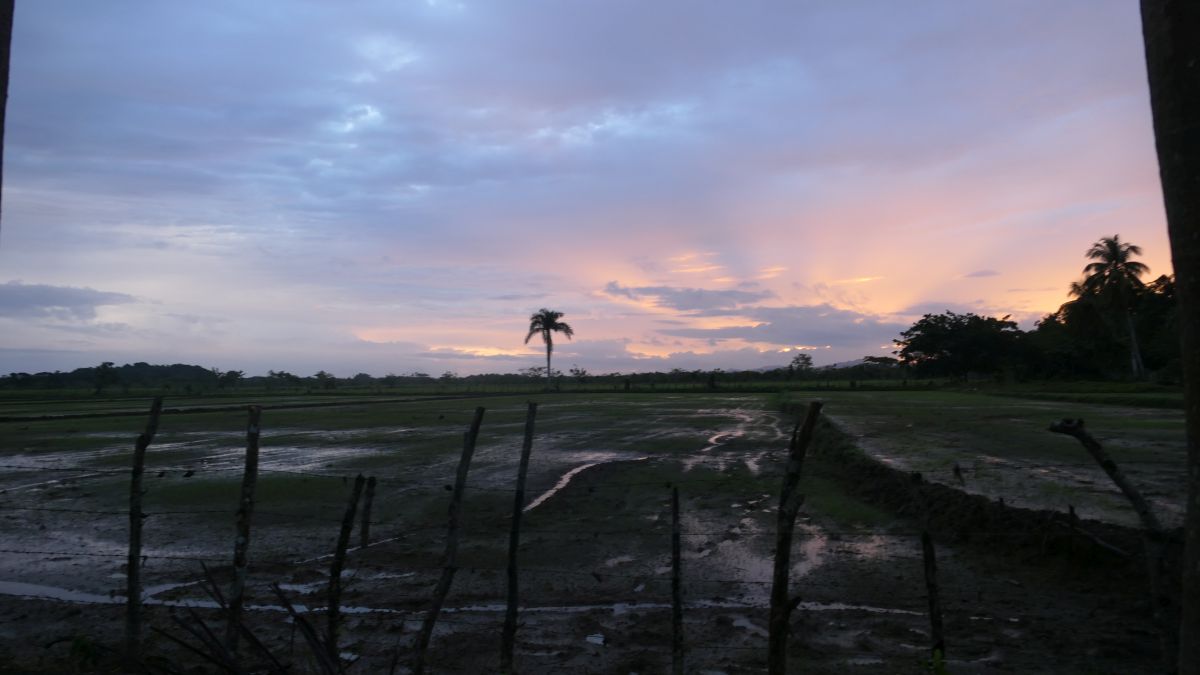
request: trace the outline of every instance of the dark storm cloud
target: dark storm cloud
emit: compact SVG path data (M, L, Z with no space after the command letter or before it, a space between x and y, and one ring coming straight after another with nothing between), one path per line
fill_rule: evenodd
M736 313L757 323L753 325L710 329L696 328L677 328L658 330L662 335L719 341L735 339L778 345L784 347L804 345L822 347L826 345L841 347L852 345L871 347L887 344L908 326L904 324L882 321L875 317L826 305L752 308Z
M258 196L300 219L329 211L362 215L347 225L368 228L405 222L384 214L414 200L413 189L477 187L496 180L512 183L513 196L556 200L542 180L592 174L582 186L557 193L564 199L603 199L615 188L628 199L673 192L703 194L698 186L755 180L757 170L815 170L836 165L937 163L961 158L971 142L1002 135L1033 115L1053 113L1104 93L1082 81L1075 92L1025 79L1021 100L989 99L987 92L1019 75L1022 63L1040 62L1073 34L1062 26L1114 10L1111 4L1063 2L1052 9L1027 1L1038 22L1019 21L1020 10L939 2L817 7L800 3L712 5L701 11L671 3L427 3L362 2L348 9L319 2L289 3L285 22L275 5L220 2L195 4L43 3L27 6L15 51L12 153L26 180L109 194L207 194L238 202ZM641 168L658 167L653 181L612 169L636 160ZM1015 52L1008 45L1019 32L1024 46ZM421 193L430 202L458 196ZM886 105L847 105L863 100L886 101Z
M46 318L67 321L89 321L96 318L96 308L100 306L123 304L135 302L135 297L120 293L100 291L94 289L36 284L25 284L19 281L11 281L0 285L0 317L11 318Z
M643 299L652 301L656 306L685 312L702 313L732 309L773 297L773 293L769 291L717 290L660 286L625 287L613 281L605 285L604 292L611 296L639 300Z

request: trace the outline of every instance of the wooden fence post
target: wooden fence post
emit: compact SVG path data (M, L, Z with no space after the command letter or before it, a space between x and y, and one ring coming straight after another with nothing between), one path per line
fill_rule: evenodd
M425 617L416 639L412 670L413 675L423 675L425 655L438 616L450 589L457 567L458 534L461 506L467 476L485 409L477 406L470 428L464 435L463 448L456 474L456 479L450 502L446 546L442 561L442 573L434 592L430 608Z
M233 561L233 580L229 598L225 641L227 649L231 654L236 654L240 629L240 624L244 601L244 592L247 573L247 558L258 468L261 407L253 405L248 407L248 420L246 436L246 452L241 494L236 519L236 534Z
M923 529L921 536L925 579L927 590L931 631L931 653L935 671L944 663L945 653L945 646L939 588L937 580L937 572L935 552L931 536L927 529Z
M376 477L372 476L367 479L365 496L364 496L360 530L360 548L366 549L369 545L370 539L370 522L373 502L376 486Z
M683 635L683 612L681 558L681 535L679 493L677 486L672 486L672 669L673 675L683 675L685 657Z
M136 440L132 463L129 503L129 546L127 562L127 604L124 643L124 653L128 666L132 668L139 659L142 623L141 557L143 520L145 516L142 510L144 460L148 448L156 434L164 398L157 396L153 400L145 430Z
M528 403L522 448L517 477L509 542L507 576L507 606L502 636L500 672L509 675L514 672L513 665L518 609L518 555L521 521L524 508L526 480L532 445L537 403L532 401Z
M810 403L802 428L798 420L791 437L789 452L777 515L776 545L770 603L769 626L768 669L769 675L782 675L786 672L787 656L786 651L790 614L799 603L799 598L789 599L790 556L796 516L804 500L804 495L797 492L804 460L810 443L822 405L818 400Z
M340 654L338 646L338 633L340 616L341 576L354 522L358 502L362 494L365 479L360 473L356 478L342 523L330 571L327 614L328 620L326 647L329 661L335 664L340 663Z
M931 665L935 673L944 673L945 642L939 588L936 572L936 555L930 531L931 513L928 503L922 490L924 479L920 472L914 472L910 475L911 481L910 486L912 499L917 509L922 522L921 539L924 577L926 584L931 630Z
M1177 668L1179 627L1176 618L1178 604L1168 590L1167 575L1167 555L1168 535L1153 510L1140 492L1128 479L1096 439L1086 431L1082 419L1064 419L1050 425L1049 430L1076 438L1127 498L1142 521L1144 529L1143 538L1146 553L1153 614L1160 636L1160 645L1166 673L1174 673Z

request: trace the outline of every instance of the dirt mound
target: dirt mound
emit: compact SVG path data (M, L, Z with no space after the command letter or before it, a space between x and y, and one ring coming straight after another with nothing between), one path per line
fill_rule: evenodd
M1127 583L1129 575L1143 575L1146 569L1142 531L1099 521L1078 519L1071 513L1021 508L923 479L921 475L893 468L869 456L856 447L849 436L828 420L823 420L814 439L807 470L836 479L847 492L864 501L926 527L937 540L983 551L989 557L1019 558L1023 562L1032 564L1064 561L1080 570ZM1180 563L1182 551L1182 531L1169 532L1170 562L1174 568Z

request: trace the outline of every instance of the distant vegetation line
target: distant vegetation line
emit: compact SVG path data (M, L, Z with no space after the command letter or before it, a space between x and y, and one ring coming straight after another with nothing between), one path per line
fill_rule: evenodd
M421 372L377 377L363 372L343 379L322 369L309 377L271 369L266 376L246 376L245 372L183 364L154 365L144 362L116 366L112 361L67 372L12 373L0 379L0 392L89 391L95 395L140 390L177 395L201 395L253 391L267 393L470 393L477 394L544 390L611 391L658 390L767 390L818 385L831 381L903 383L947 379L961 382L1106 381L1122 380L1177 385L1182 381L1175 279L1165 274L1146 284L1139 279L1149 268L1133 259L1142 249L1115 236L1101 238L1084 254L1091 262L1084 267L1082 280L1070 283L1071 300L1024 332L1007 316L999 318L951 311L925 315L894 339L896 357L865 356L850 365L814 367L811 355L798 351L785 367L731 371L725 369L593 374L575 365L565 373L551 367L554 331L571 338L574 329L560 320L564 313L544 308L531 316L526 342L540 333L546 346L546 366L528 367L516 373L460 376L450 370L437 377Z

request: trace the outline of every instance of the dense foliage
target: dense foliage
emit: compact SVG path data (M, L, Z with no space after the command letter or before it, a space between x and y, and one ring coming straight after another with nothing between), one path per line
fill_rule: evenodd
M955 378L1009 376L1021 379L1118 379L1151 375L1160 381L1177 382L1180 378L1180 358L1173 279L1163 275L1151 283L1129 288L1127 302L1114 308L1111 298L1102 294L1084 293L1038 321L1033 330L1023 331L1007 317L999 319L968 313L926 314L896 340L901 363L919 377L951 377ZM1131 369L1131 340L1135 339L1140 346Z
M1001 371L1017 357L1022 334L1015 322L972 314L958 314L948 311L943 314L927 314L904 332L896 343L900 348L897 352L903 363L931 376L965 377L971 373L991 373Z

